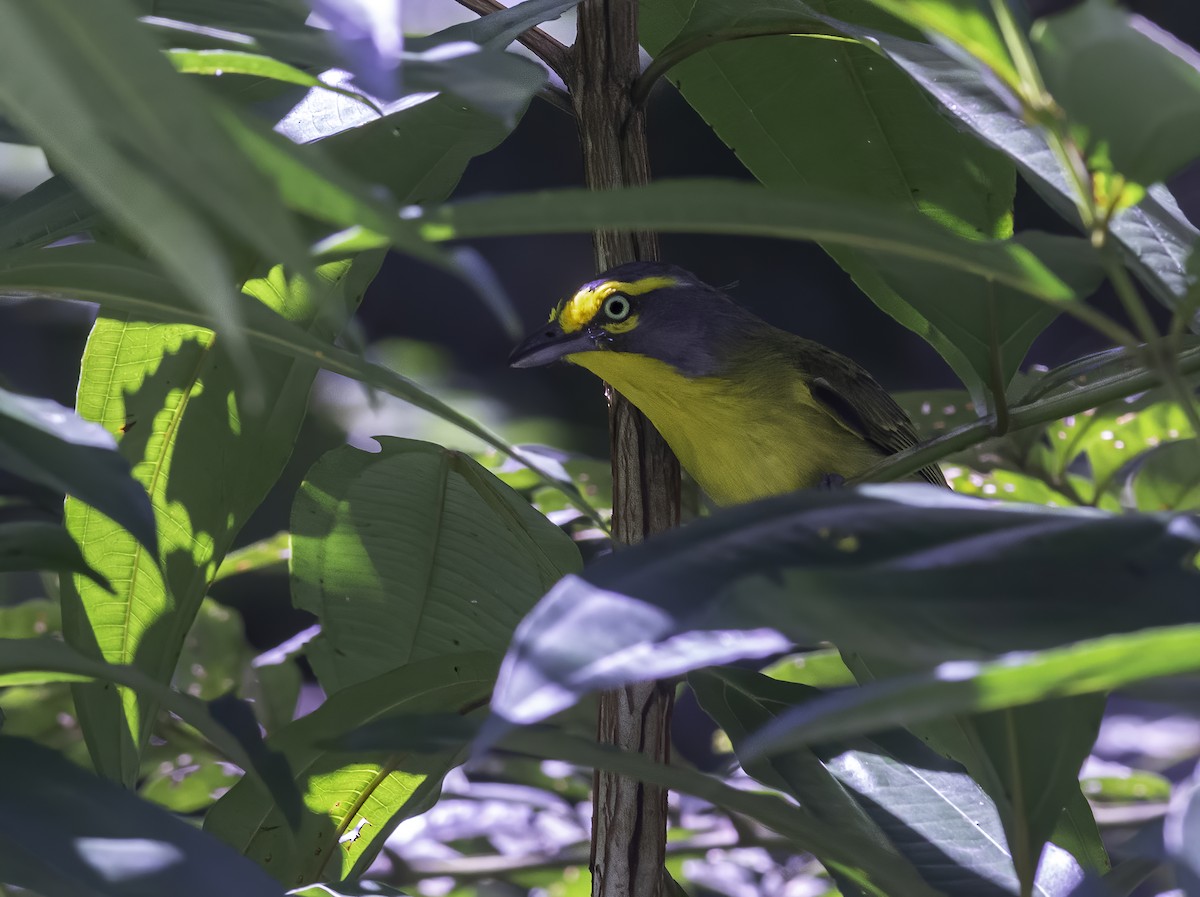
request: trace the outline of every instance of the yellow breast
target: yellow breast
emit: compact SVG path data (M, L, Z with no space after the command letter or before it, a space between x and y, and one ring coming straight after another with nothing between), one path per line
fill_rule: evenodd
M744 382L715 377L685 377L668 364L645 356L601 350L567 356L569 360L597 374L621 392L654 423L690 474L718 505L729 505L819 485L824 474L836 474L849 479L878 461L882 454L834 418L814 401L806 384L794 370L773 371L767 376L746 378Z

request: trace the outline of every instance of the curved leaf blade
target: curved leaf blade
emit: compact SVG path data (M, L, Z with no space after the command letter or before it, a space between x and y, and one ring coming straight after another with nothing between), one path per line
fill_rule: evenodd
M503 651L515 626L542 593L566 573L578 571L583 564L573 541L513 491L468 457L429 443L379 436L380 452L370 454L346 445L327 454L309 472L293 506L291 574L294 603L319 617L323 631L306 649L322 686L330 693L414 661L471 650Z

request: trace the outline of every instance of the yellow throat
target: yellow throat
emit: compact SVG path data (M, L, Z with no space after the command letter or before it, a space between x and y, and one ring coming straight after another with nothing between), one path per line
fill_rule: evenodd
M732 376L685 377L669 364L647 356L621 352L593 351L567 355L566 359L602 377L641 410L660 431L685 468L718 505L730 505L820 485L823 476L834 473L848 479L872 466L884 455L818 405L801 376L792 367L746 363Z

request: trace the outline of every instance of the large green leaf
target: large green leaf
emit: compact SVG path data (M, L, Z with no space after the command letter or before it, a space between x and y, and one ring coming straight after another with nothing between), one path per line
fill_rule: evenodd
M235 277L214 220L268 256L299 272L308 269L307 252L296 225L266 178L232 143L214 113L214 100L174 71L135 22L135 9L123 0L55 0L34 4L3 0L0 13L6 24L0 36L0 110L55 159L55 164L117 224L163 264L199 308L210 310L223 328L238 322ZM245 350L239 332L231 329L228 338L231 348Z
M0 876L3 880L47 897L128 897L158 893L195 897L228 894L244 897L282 897L282 888L256 866L180 819L91 774L52 751L23 739L0 736Z
M1083 240L1037 234L1035 252L1022 242L1028 234L1005 240L970 240L914 211L854 200L817 188L767 189L742 182L719 180L681 180L600 192L566 189L459 202L432 208L413 218L430 241L538 233L582 232L597 229L645 229L693 233L723 233L818 241L859 249L873 256L937 264L949 270L981 276L1043 301L1063 303L1079 298L1056 269L1060 265L1072 270L1097 265ZM377 237L349 235L343 245L364 248L381 245Z
M835 831L860 817L885 837L931 885L947 895L1019 894L1018 880L995 806L961 767L937 755L916 737L901 731L837 741L826 739L816 748L805 747L755 758L744 757L742 748L752 734L780 717L821 698L817 690L774 680L749 671L729 668L692 674L688 679L704 708L728 734L747 771L763 783L783 791L814 810ZM1060 852L1051 855L1033 892L1040 895L1065 894L1080 873L1071 859Z
M521 618L556 580L582 567L574 542L515 492L467 456L428 443L377 436L381 451L371 454L346 445L327 454L309 472L294 505L291 520L293 597L297 606L316 614L323 631L306 649L322 686L330 693L416 660L473 650L502 652Z
M834 33L858 40L899 67L936 102L944 113L985 143L1008 156L1043 199L1068 220L1079 225L1073 189L1041 130L1023 119L1012 92L968 62L941 47L822 15L796 0L788 0L773 23L776 28L784 19L797 25L819 22ZM1173 196L1162 184L1153 185L1139 205L1119 211L1110 222L1110 232L1126 263L1154 295L1171 309L1177 306L1190 286L1185 264L1200 234L1181 212ZM808 12L797 10L804 5Z
M244 522L273 485L289 456L304 413L316 366L310 362L271 356L259 362L259 377L272 401L265 407L248 407L244 382L217 345L211 330L189 326L144 323L133 318L99 318L84 353L77 404L78 411L120 437L119 450L151 497L158 523L159 550L152 555L107 516L69 499L64 518L90 561L113 585L115 596L79 577L63 584L64 633L72 645L110 662L136 665L157 681L170 681L185 636L216 569ZM326 340L333 337L374 274L379 259L327 264L318 270L315 290L299 279L288 280L278 268L246 284L246 290L284 318ZM119 707L113 690L84 686L75 690L80 720L99 771L130 785L137 777L139 751L153 725L153 705L126 693Z
M0 467L25 478L73 496L109 516L132 534L145 547L153 551L156 544L155 523L145 491L130 475L130 465L117 451L116 441L107 430L51 400L20 395L0 388Z
M287 757L308 808L296 833L289 833L271 795L257 781L246 779L233 787L207 814L205 828L264 866L273 876L291 887L318 880L339 880L364 873L394 827L403 819L422 811L438 796L442 776L459 761L460 745L437 753L418 754L403 749L356 759L328 746L340 736L369 722L414 714L469 712L485 703L495 678L496 656L476 653L433 658L413 663L338 691L317 710L274 734L267 743Z
M1098 512L986 503L929 487L899 485L833 493L798 493L726 510L594 564L580 577L566 576L520 625L497 686L494 711L511 722L533 722L569 705L582 693L654 675L671 675L723 660L730 655L757 656L777 650L790 639L808 645L827 638L843 650L874 658L928 667L939 661L1047 648L1087 638L1197 620L1200 615L1193 598L1200 573L1189 563L1200 545L1200 531L1184 517L1114 516Z
M764 185L773 188L820 186L846 196L918 211L967 236L1010 237L1014 175L1009 161L951 125L906 74L868 48L844 41L775 36L726 43L689 56L669 74L687 99ZM944 278L944 271L930 265L910 266L902 280L860 249L826 242L829 252L881 308L930 342L977 394L989 378L989 302L996 299L1003 313L996 339L1002 344L1005 380L1016 370L1034 336L1049 320L1045 310L1024 296L994 296L994 286L981 277ZM817 16L835 15L869 27L900 28L900 24L862 0L816 0L811 3L749 0L647 0L641 4L640 39L652 56L674 58L678 51L715 42L718 36L825 29Z

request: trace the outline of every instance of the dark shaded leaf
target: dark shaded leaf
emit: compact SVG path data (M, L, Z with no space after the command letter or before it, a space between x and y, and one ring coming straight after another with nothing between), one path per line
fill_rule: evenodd
M129 463L116 451L116 441L103 427L82 418L73 411L51 400L19 395L0 388L0 466L20 476L73 496L104 514L125 529L152 552L157 544L155 521L145 489L132 477Z
M1073 641L1200 619L1193 597L1200 576L1189 563L1200 545L1200 532L1188 519L1132 516L990 504L927 486L867 487L848 493L799 493L727 510L597 563L581 576L566 576L520 625L497 686L494 711L513 723L535 722L571 704L584 692L645 678L647 662L654 658L653 675L677 674L715 661L709 655L676 651L678 643L727 644L730 657L756 655L779 634L804 644L827 638L846 651L926 666L939 660L1045 648Z
M127 897L168 893L182 897L210 897L214 894L248 897L281 897L283 888L259 868L213 838L116 786L92 775L52 751L22 739L0 736L0 863L4 881L34 890L45 897Z

